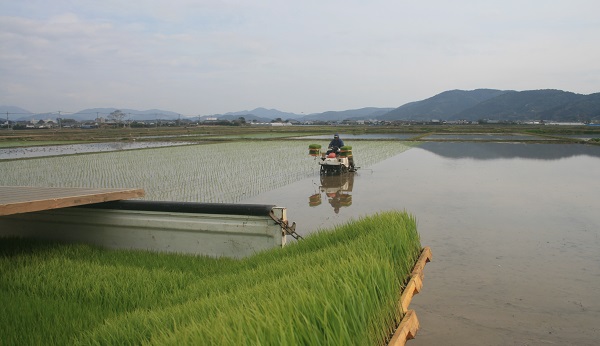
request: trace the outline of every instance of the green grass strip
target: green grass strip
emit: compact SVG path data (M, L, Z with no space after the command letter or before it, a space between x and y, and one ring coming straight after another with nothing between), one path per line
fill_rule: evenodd
M391 211L369 216L329 230L315 233L282 249L273 249L242 260L216 259L194 256L128 251L105 250L85 245L68 245L12 239L0 239L0 305L4 308L0 318L0 332L2 344L19 345L42 344L110 344L277 345L382 345L404 314L398 310L398 300L412 268L420 253L421 247L414 217L404 212Z

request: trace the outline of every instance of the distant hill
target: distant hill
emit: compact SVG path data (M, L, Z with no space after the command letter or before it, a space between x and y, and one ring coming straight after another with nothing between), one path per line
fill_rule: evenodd
M298 114L288 112L284 112L274 109L268 109L260 107L250 111L245 110L236 112L229 112L222 115L217 115L215 116L221 119L227 119L235 117L234 120L242 116L246 117L247 115L251 115L255 116L259 118L263 118L272 120L275 119L280 118L284 120L301 117L303 116Z
M0 105L0 121L6 120L7 112L8 114L8 118L12 121L24 116L28 116L32 114L31 112L19 107L13 106L4 105Z
M477 89L472 91L456 90L446 91L424 100L408 103L393 110L379 117L378 120L430 120L434 119L443 120L447 120L452 119L455 115L480 103L504 94L510 92L501 90L489 89Z
M600 93L585 95L555 89L516 91L508 90L479 89L471 91L454 90L441 93L425 100L408 103L393 110L379 117L378 120L400 120L429 121L435 119L443 121L458 120L476 121L480 120L519 121L544 120L548 121L575 122L596 121L600 120Z
M367 107L365 108L342 111L329 111L321 113L309 114L297 120L302 121L341 121L349 119L359 119L364 120L377 118L393 110L393 108L385 108Z
M587 96L559 90L530 90L521 92L512 91L482 102L474 106L459 113L453 115L448 119L463 119L475 121L481 119L511 121L534 120L559 120L558 118L554 119L546 119L543 115L543 113L552 109L559 108L565 105L583 100Z
M386 113L394 108L387 108L365 107L366 108L340 111L330 111L305 115L294 113L284 112L274 109L259 108L249 111L240 111L210 116L223 120L235 120L240 117L244 117L248 121L256 120L262 122L268 122L274 119L280 118L283 120L297 120L302 122L307 121L341 121L349 119L373 119Z
M59 117L67 119L73 119L77 121L87 121L94 120L98 117L102 117L107 118L110 113L118 109L128 115L128 120L154 120L158 119L169 120L175 120L179 118L179 113L155 109L142 111L130 109L116 108L96 108L86 109L73 113L63 113L59 115L59 112L47 113L37 113L35 114L15 106L15 111L8 111L11 113L15 113L11 118L12 120L27 121L34 119L55 119Z
M99 117L107 118L109 114L116 110L120 110L127 115L127 120L135 120L139 121L144 120L154 120L158 119L165 120L177 120L180 116L178 113L155 109L141 111L132 109L114 108L93 108L79 111L79 112L71 114L66 114L62 117L78 120L78 121L93 120Z
M276 109L269 109L261 107L251 110L246 110L233 112L229 112L224 114L217 114L204 116L200 117L200 120L204 120L208 118L216 118L220 120L224 120L233 121L238 119L242 116L248 122L259 122L263 123L270 122L275 119L280 118L283 120L292 119L296 119L302 116L298 114L287 112L280 111Z
M398 120L421 121L438 120L442 121L461 120L477 121L482 120L519 121L542 120L564 122L575 122L600 121L600 93L585 95L559 90L528 90L524 91L485 89L473 90L449 90L420 101L410 102L395 108L386 108L368 107L357 109L338 111L330 111L305 115L260 107L255 109L211 115L189 117L183 116L175 112L155 109L142 111L129 109L119 109L128 116L128 120L175 120L179 118L202 120L213 118L232 121L244 117L247 122L269 122L278 118L285 120L312 121L375 120L390 121ZM58 112L34 114L22 108L11 106L0 106L0 119L4 119L8 111L10 120L55 119L59 116ZM61 113L60 117L73 119L78 121L93 120L97 117L106 117L118 108L92 108L73 113Z
M263 117L257 116L253 114L244 114L240 113L236 114L231 114L229 113L225 115L221 115L213 116L220 120L224 120L233 121L237 120L241 117L243 117L244 118L246 122L253 122L266 123L270 122L274 119L278 119L277 118ZM204 116L200 119L205 119L209 117Z

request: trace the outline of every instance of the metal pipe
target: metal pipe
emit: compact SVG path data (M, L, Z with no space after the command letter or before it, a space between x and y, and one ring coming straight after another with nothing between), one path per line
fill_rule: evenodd
M276 205L246 204L210 203L182 202L159 201L139 200L121 200L87 205L76 207L80 208L111 209L122 210L151 211L164 212L190 213L199 214L227 214L238 215L261 216L268 216Z

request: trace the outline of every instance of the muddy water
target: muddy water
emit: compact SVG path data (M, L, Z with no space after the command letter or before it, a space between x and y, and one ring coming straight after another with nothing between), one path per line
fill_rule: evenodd
M317 176L253 198L243 203L272 203L287 207L289 219L298 223L299 233L305 234L374 212L393 209L406 210L416 215L423 245L432 247L433 261L426 266L423 291L412 300L411 308L416 310L421 326L418 336L410 345L550 345L554 344L597 345L600 341L600 216L598 204L600 189L600 148L592 146L551 144L475 143L426 143L371 167L361 169L353 178L323 181ZM355 145L355 152L359 155L361 145Z

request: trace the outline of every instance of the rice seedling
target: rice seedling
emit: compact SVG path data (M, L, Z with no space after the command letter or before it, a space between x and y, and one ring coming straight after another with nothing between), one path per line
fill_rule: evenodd
M398 307L399 296L421 249L415 218L405 212L390 211L363 218L329 230L315 233L282 249L273 249L242 260L222 259L132 251L108 251L82 245L63 245L14 239L0 239L0 303L4 311L0 316L1 343L15 345L44 344L117 344L282 345L382 345L403 316Z
M275 141L249 141L185 146L55 157L8 161L0 161L0 171L3 185L24 186L112 188L143 188L146 193L145 199L156 200L194 202L213 202L234 203L273 189L278 188L318 173L318 164L306 152L306 143L302 141ZM362 167L366 167L411 148L405 143L399 142L363 141L355 152L355 161Z
M68 144L81 143L76 141L34 141L26 140L28 141L16 140L12 141L0 141L0 148L24 147L48 145L64 145Z

